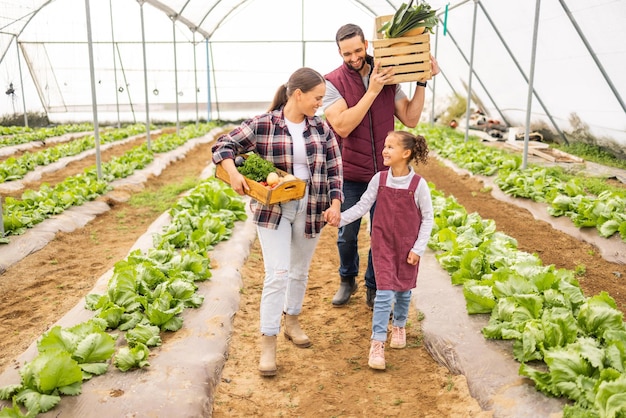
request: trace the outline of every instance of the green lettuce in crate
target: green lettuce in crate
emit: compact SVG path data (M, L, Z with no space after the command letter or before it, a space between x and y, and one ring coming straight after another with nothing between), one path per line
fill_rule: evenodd
M249 153L243 165L237 167L238 171L243 175L250 179L258 182L265 181L269 173L276 172L276 168L273 163L264 159L255 153Z
M423 27L425 32L433 33L433 29L438 23L438 19L435 15L437 10L432 10L431 6L427 3L419 0L417 4L413 5L413 0L411 0L408 5L404 2L393 16L391 20L382 25L378 32L382 33L385 38L396 38L406 36L408 31L418 28Z

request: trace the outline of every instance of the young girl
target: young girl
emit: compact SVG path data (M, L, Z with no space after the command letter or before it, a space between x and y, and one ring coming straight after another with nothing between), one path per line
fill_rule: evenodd
M373 309L372 332L368 365L374 369L385 369L384 346L387 339L387 328L394 300L391 341L390 346L394 348L404 348L406 344L406 334L405 330L411 297L411 291L416 285L420 257L425 251L433 225L434 220L431 196L426 180L417 175L411 165L412 160L426 164L428 155L428 148L424 137L401 131L392 131L387 135L382 153L384 165L390 169L376 173L369 183L366 191L356 205L341 213L340 226L346 225L363 216L376 201L376 213L372 224L371 239L372 256L377 288Z
M308 280L311 260L325 221L338 224L343 197L342 188L342 163L338 143L331 129L322 118L315 115L325 94L325 80L318 72L305 66L294 72L287 83L279 87L268 112L245 121L231 132L219 137L212 149L213 163L221 165L229 174L232 188L241 195L248 186L242 175L238 172L233 160L237 154L254 151L277 167L308 182L307 191L302 199L266 206L252 199L251 205L264 259L265 275L260 306L261 353L259 364L259 373L264 376L273 376L277 373L276 354L276 342L281 326L281 317L284 317L284 336L302 349L311 345L309 338L300 327L299 318L302 308Z

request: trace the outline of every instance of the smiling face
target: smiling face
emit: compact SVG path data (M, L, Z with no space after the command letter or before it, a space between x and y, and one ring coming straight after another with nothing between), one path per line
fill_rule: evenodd
M298 89L295 94L297 94L298 108L302 114L311 117L315 115L317 111L322 105L326 89L325 83L321 83L316 86L310 90L305 93Z
M383 162L384 165L390 167L399 167L403 165L408 165L406 160L410 157L411 151L404 148L398 136L393 134L390 134L386 137L384 147L382 152Z
M361 40L359 36L354 36L339 42L339 52L347 66L355 71L359 72L364 68L366 61L367 41Z

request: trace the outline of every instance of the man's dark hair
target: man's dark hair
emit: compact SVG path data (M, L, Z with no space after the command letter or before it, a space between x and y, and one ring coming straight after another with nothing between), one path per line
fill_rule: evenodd
M336 42L339 47L339 42L348 39L358 36L360 37L361 41L365 42L365 38L362 29L358 26L354 24L346 24L338 29L336 36Z

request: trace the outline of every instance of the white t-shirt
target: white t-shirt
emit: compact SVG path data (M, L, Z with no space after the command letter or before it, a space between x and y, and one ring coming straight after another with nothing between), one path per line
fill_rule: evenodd
M308 165L305 141L303 135L306 124L305 120L299 123L292 122L285 118L286 124L293 141L293 154L294 158L293 165L293 174L300 179L304 180L308 180L310 176L309 166Z

